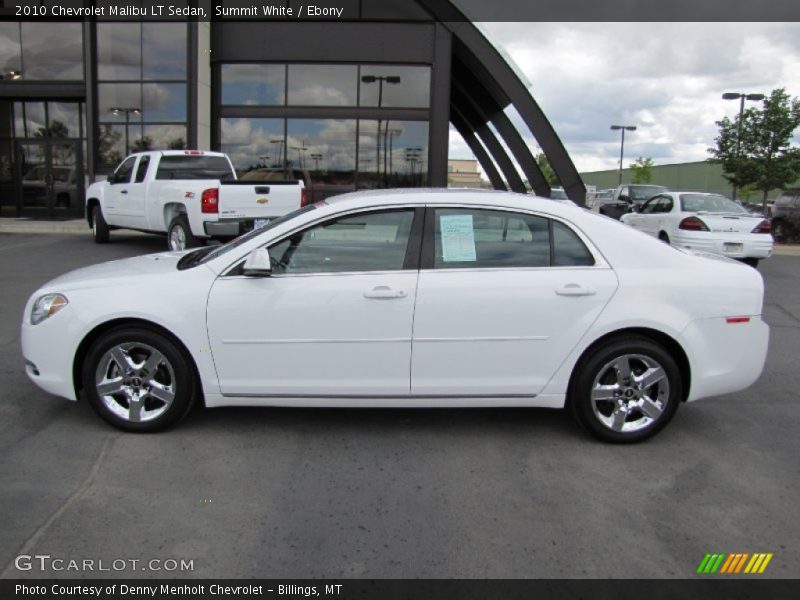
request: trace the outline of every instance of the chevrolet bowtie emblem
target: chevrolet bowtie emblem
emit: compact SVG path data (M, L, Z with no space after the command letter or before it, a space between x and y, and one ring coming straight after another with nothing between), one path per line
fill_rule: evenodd
M256 202L259 204L265 204L269 201L268 198L264 197L260 198L258 198Z

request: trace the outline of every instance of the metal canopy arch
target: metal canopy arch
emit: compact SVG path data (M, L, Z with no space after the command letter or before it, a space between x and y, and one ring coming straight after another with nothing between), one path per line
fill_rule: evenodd
M466 128L473 138L482 135L474 118L479 117L490 136L482 139L513 189L516 183L508 167L509 158L486 123L492 122L537 193L549 193L549 189L529 149L511 123L505 115L498 117L509 104L513 105L544 153L569 198L582 206L585 201L586 189L573 163L557 134L521 79L501 54L450 0L416 0L435 20L443 25L452 35L452 79L450 105L451 120L467 143L472 147L462 129ZM485 161L475 154L485 171ZM494 187L499 186L489 177ZM495 155L498 146L501 152Z

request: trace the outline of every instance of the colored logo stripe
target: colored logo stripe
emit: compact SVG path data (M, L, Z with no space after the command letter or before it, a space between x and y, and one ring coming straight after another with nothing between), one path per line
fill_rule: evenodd
M697 574L737 574L741 573L750 574L762 574L773 557L773 553L729 553L707 553L704 557L697 569Z

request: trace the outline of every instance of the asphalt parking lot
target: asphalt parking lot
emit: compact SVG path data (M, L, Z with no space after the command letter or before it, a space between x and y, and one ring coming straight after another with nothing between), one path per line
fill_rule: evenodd
M160 559L194 560L192 572L119 572L125 576L255 577L486 578L583 577L664 578L691 577L706 552L774 552L766 577L797 577L800 573L800 360L800 257L777 256L761 263L767 287L765 318L772 328L769 358L761 381L745 392L683 406L667 429L646 444L620 447L595 443L561 410L430 410L199 409L169 432L152 435L124 434L105 425L84 402L72 403L42 393L24 376L18 328L25 300L42 283L66 270L106 260L162 250L164 238L118 234L108 246L94 245L87 236L0 234L0 490L0 572L2 577L88 577L115 573L17 571L13 562L18 554L44 554L69 560Z

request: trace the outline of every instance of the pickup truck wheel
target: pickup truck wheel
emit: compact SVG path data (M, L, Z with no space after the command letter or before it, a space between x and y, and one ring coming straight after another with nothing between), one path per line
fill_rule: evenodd
M103 216L100 206L96 204L93 208L92 213L92 232L95 243L108 243L110 239L109 228Z
M168 229L167 236L168 246L171 251L178 251L186 249L198 247L204 244L204 240L193 235L190 228L186 215L180 214L173 219L170 224Z

